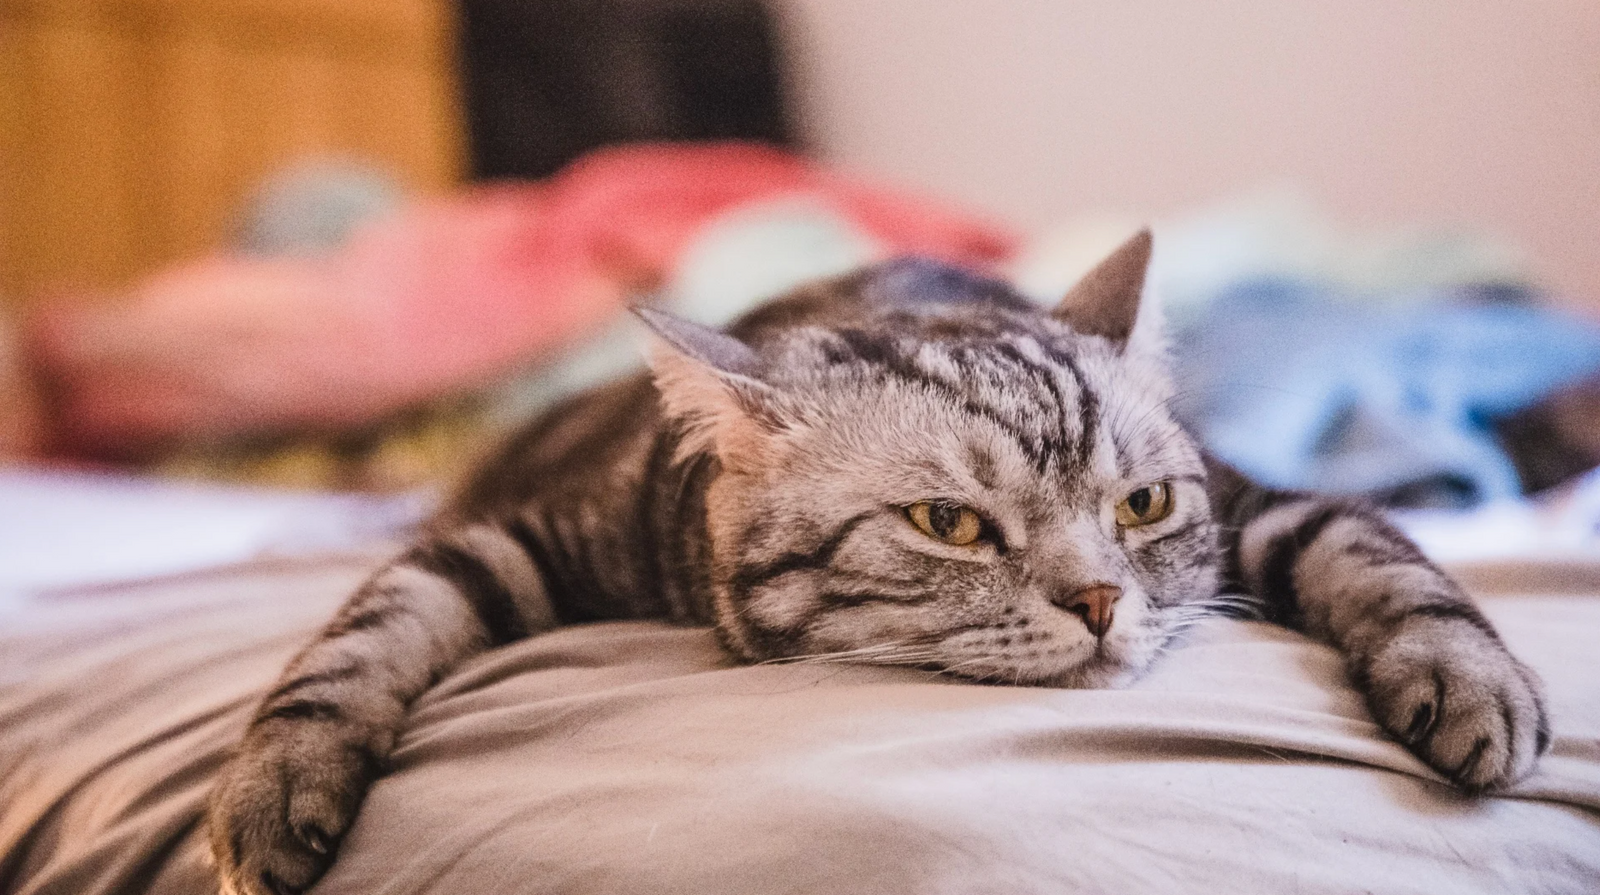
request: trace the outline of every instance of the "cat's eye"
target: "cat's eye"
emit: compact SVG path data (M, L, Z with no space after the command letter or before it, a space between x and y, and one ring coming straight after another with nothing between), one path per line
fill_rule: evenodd
M1126 527L1133 527L1147 525L1160 521L1168 517L1174 509L1174 499L1170 485L1164 481L1146 485L1132 492L1115 507L1117 523Z
M915 527L928 536L948 544L958 546L970 545L979 538L983 529L982 518L970 508L957 504L935 501L922 501L904 508L906 515Z

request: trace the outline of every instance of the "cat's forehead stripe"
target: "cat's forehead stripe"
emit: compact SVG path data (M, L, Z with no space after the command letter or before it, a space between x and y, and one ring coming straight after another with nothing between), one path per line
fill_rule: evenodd
M1089 385L1076 361L1069 355L1062 354L1058 361L1077 383L1080 406L1080 418L1082 431L1077 452L1077 464L1079 469L1087 469L1091 461L1095 441L1098 436L1100 409L1099 399Z
M1101 435L1102 403L1080 363L1071 353L1032 336L917 339L898 332L876 332L855 328L845 328L827 333L830 353L838 362L864 365L874 375L890 378L931 393L950 406L993 425L1018 447L1038 474L1046 474L1054 467L1062 476L1079 477L1091 467Z
M1039 398L1047 397L1050 401L1037 400L1041 410L1040 422L1044 423L1051 415L1052 403L1057 432L1054 440L1041 435L1046 447L1037 464L1040 473L1046 472L1049 458L1062 456L1076 439L1072 422L1077 416L1069 409L1067 400L1053 371L1043 368L1026 358L1017 346L1001 341L989 349L1009 361L1013 370L1000 369L992 371L1001 379L1011 379L1019 383L1024 376L1040 390ZM1087 398L1080 386L1080 398ZM1005 395L1003 386L996 390Z
M913 388L930 392L969 415L986 420L1015 441L1030 461L1037 462L1046 449L1032 432L1028 431L1002 407L983 401L960 383L952 383L899 347L893 338L879 337L859 330L847 329L837 333L855 354L856 359L865 363L881 375L894 378Z

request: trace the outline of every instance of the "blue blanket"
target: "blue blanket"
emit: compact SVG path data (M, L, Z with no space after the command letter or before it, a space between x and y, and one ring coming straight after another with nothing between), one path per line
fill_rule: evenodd
M1363 304L1306 284L1265 281L1234 287L1215 301L1202 319L1175 335L1180 395L1175 408L1216 453L1262 481L1278 486L1364 494L1408 506L1463 506L1520 493L1516 472L1494 439L1489 423L1496 417L1523 408L1545 394L1600 367L1600 327L1527 304L1455 294L1429 296L1405 303Z

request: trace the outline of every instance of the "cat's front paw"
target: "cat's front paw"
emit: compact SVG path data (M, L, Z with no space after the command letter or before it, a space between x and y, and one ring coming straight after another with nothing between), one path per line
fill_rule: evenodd
M1472 792L1505 787L1526 776L1550 742L1541 685L1536 675L1510 655L1498 638L1457 619L1413 619L1383 647L1373 653L1356 673L1365 682L1370 706L1379 723L1427 763L1463 789Z
M224 895L295 895L306 889L330 867L338 844L354 818L366 790L378 770L372 749L359 737L334 725L269 724L252 731L225 767L211 797L208 820L211 845Z

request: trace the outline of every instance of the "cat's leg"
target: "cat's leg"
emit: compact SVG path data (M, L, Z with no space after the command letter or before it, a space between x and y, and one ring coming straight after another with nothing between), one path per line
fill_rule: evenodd
M516 540L494 525L468 525L427 538L373 575L311 644L296 657L261 704L240 745L222 771L210 801L209 834L224 892L239 895L285 895L306 889L327 868L370 783L381 772L410 702L454 665L478 651L554 627L555 617L537 568Z
M1212 506L1223 527L1231 584L1263 597L1270 617L1331 643L1343 652L1350 673L1380 724L1437 770L1467 790L1506 786L1526 774L1548 746L1548 729L1539 679L1511 655L1494 629L1455 582L1425 558L1413 543L1366 503L1263 489L1220 463L1208 460Z

